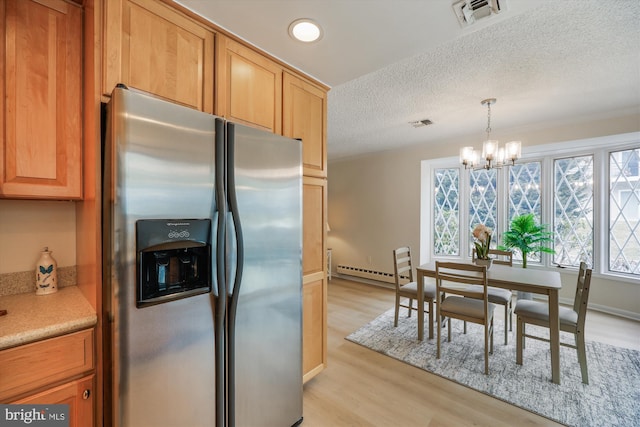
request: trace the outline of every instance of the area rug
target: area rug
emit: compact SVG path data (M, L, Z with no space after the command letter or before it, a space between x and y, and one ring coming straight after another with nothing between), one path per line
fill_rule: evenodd
M561 385L552 384L549 343L527 338L522 367L515 363L515 326L508 345L504 346L503 323L496 318L494 337L494 354L490 356L490 375L484 375L483 330L482 325L468 324L467 334L463 334L461 321L452 320L452 342L446 342L446 327L442 332L441 358L436 360L436 339L426 339L428 328L425 322L425 341L417 341L417 324L414 317L408 318L401 313L397 329L393 327L394 310L391 309L345 338L350 341L540 415L566 425L579 427L594 426L640 426L640 352L587 340L587 354L589 373L589 386L582 383L576 350L561 346ZM527 332L543 335L548 330L527 324ZM561 340L572 343L572 335L561 333Z

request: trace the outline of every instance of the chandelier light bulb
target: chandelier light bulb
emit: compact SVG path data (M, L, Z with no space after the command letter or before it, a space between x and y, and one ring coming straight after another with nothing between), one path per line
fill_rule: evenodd
M505 144L505 160L511 161L513 163L521 157L521 141L511 141Z
M488 140L483 143L483 147L482 156L485 160L490 161L494 159L497 155L499 147L499 142L496 140Z

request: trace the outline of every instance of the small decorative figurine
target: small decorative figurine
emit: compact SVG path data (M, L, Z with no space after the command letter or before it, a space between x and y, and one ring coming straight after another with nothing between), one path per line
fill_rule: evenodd
M36 270L36 295L44 295L53 293L58 291L57 274L57 263L51 255L51 250L50 252L46 246L41 253L41 255L37 263Z

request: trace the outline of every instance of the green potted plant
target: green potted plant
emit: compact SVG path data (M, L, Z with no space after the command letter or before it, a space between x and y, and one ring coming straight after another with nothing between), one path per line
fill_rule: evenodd
M499 248L505 250L518 249L522 254L523 268L527 268L527 258L529 253L545 252L546 253L556 253L548 244L553 243L553 233L546 230L546 225L536 224L534 214L525 214L513 218L510 225L510 229L502 234L503 244Z

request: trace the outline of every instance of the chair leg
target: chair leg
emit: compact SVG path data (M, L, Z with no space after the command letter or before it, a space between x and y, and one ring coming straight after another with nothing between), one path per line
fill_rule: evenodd
M489 327L487 323L485 321L484 330L484 351L485 371L485 375L489 375L489 348L488 350L489 342Z
M509 302L509 330L512 331L513 331L512 327L513 321L513 308L512 299L510 299ZM505 323L505 328L506 326L506 321Z
M467 323L465 320L463 323L463 333L466 334L467 332Z
M448 329L448 342L451 342L451 317L448 317L447 321Z
M434 319L433 318L433 311L434 305L433 300L429 300L428 306L429 308L428 316L429 328L429 339L433 339L434 335L433 334Z
M517 318L516 349L516 362L519 366L523 364L523 357L524 335L524 324L522 319L519 315Z
M441 358L440 357L441 336L441 322L440 309L440 305L438 302L436 314L437 328L437 359Z
M581 332L575 333L576 346L578 355L578 359L580 366L581 370L582 382L585 384L589 384L588 379L588 372L587 365L586 350L584 336Z
M507 304L505 304L505 314L504 333L504 344L507 345L508 343L508 333L507 324L509 313L509 305Z
M409 299L408 317L410 318L412 313L413 307L413 300L414 299L410 298Z
M491 320L490 329L490 354L493 354L493 344L494 330L494 326L493 319Z
M400 306L400 296L397 294L396 293L395 306L394 323L394 327L397 327L398 323L399 312Z

